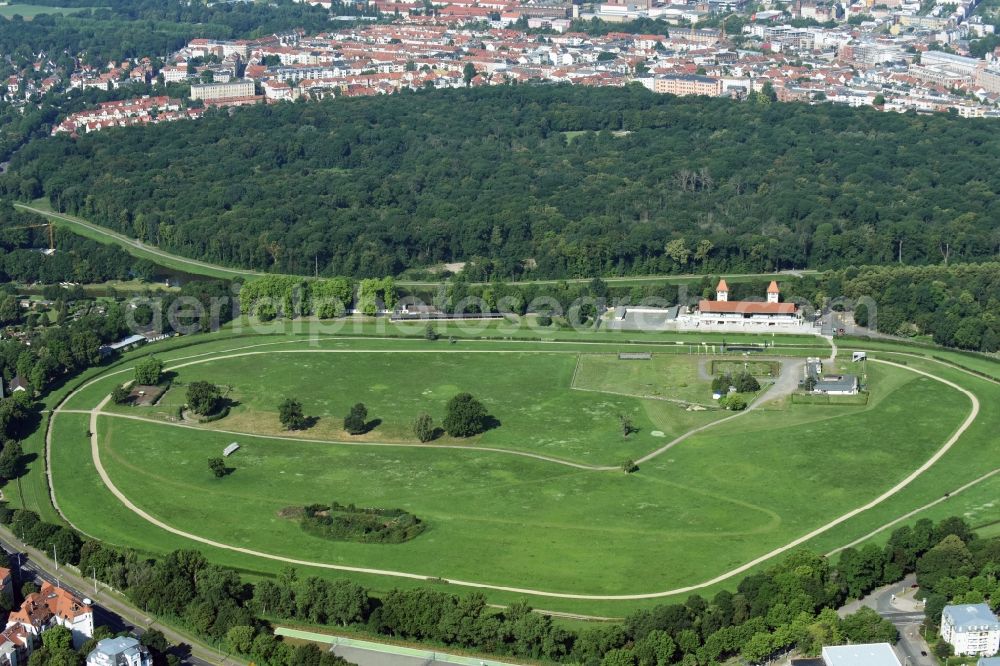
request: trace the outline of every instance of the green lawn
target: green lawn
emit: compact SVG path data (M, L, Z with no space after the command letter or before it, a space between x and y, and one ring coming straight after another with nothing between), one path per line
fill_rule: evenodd
M778 363L771 361L759 361L742 359L728 360L723 360L712 360L711 365L711 372L712 376L728 374L734 375L744 372L748 372L752 375L763 378L776 377L780 371L780 367Z
M583 470L506 453L476 450L483 446L545 454L590 463L616 464L626 454L634 458L670 440L651 436L654 427L671 437L719 416L720 412L688 412L669 402L569 389L577 358L616 361L609 366L670 377L671 382L694 378L696 356L654 356L654 361L617 362L616 346L504 341L430 343L420 340L336 339L308 342L292 337L221 338L179 349L160 348L168 367L205 359L177 370L179 383L202 378L229 385L240 404L230 417L197 430L104 416L99 421L103 463L120 489L144 510L178 528L232 545L308 560L389 569L496 584L595 594L651 592L704 581L773 549L870 500L908 474L940 447L968 411L970 403L961 393L905 370L869 363L873 389L869 405L847 410L784 403L781 409L752 412L691 437L631 475ZM214 560L255 574L280 570L281 562L203 546L163 532L122 507L98 480L89 455L86 415L62 414L55 420L54 481L60 505L74 524L101 539L154 552L180 547L203 547ZM459 389L481 396L502 424L461 450L415 448L404 443L373 448L233 435L212 430L273 430L275 396L297 395L320 420L315 434L338 435L336 421L354 401L363 400L380 423L368 439L385 443L408 441L411 417L424 408L438 416L445 400ZM429 524L428 531L411 542L395 545L338 543L312 537L276 514L282 507L332 501L408 509ZM952 486L953 480L928 473L896 498L815 540L817 548L839 545ZM543 608L621 616L640 602L580 601L535 597L532 602ZM205 462L235 438L243 447L232 460L237 472L221 481L212 477ZM128 372L103 378L67 402L67 408L90 409ZM178 385L158 408L128 408L122 412L164 419L183 396ZM616 431L618 410L631 409L642 432L625 442ZM378 590L413 581L359 574L352 576ZM241 348L267 353L212 361L214 355ZM643 378L596 373L610 387ZM509 601L515 594L489 592L492 601ZM322 349L332 354L287 353L297 349ZM970 379L981 391L993 385ZM331 578L346 574L317 569Z
M65 14L75 12L84 11L92 8L80 8L82 7L68 8L26 4L9 4L11 5L0 6L0 17L9 18L15 15L19 15L28 20L40 14Z
M699 378L698 363L704 361L704 357L688 355L654 354L650 360L620 360L617 353L580 355L573 381L573 388L588 391L603 391L658 399L675 400L704 405L712 405L711 381Z
M328 344L325 353L300 353L293 348L244 351L253 355L201 362L179 369L175 384L155 408L119 408L130 413L171 419L185 399L184 385L198 379L227 386L227 396L238 403L229 416L207 427L265 434L282 434L276 407L284 396L300 399L306 415L319 418L314 426L298 434L307 438L416 444L411 425L419 414L427 411L440 425L447 401L460 392L470 392L482 401L500 425L476 437L465 439L440 438L437 443L517 449L591 464L613 465L656 448L661 441L650 432L679 433L712 418L702 414L692 414L675 405L645 405L627 396L569 390L578 355L573 350L522 352L494 349L460 350L444 345L425 345L411 351L397 349L356 354L360 345L355 340ZM365 435L352 437L342 430L343 420L352 404L363 402L376 426ZM620 434L618 414L630 414L641 431L625 440Z

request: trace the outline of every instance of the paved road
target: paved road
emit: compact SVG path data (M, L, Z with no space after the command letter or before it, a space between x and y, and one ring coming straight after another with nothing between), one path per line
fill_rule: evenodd
M909 574L903 581L879 588L860 600L853 601L837 610L841 618L864 607L872 608L882 617L891 621L899 632L899 641L896 646L896 650L904 666L936 666L936 660L930 654L929 648L921 633L925 615L921 604L914 598L916 579L915 574Z
M9 554L11 561L15 566L20 562L21 580L25 580L24 575L59 585L81 598L89 598L94 602L95 625L106 625L116 632L129 631L140 637L146 629L155 628L162 632L170 643L177 646L175 654L194 666L209 666L225 664L236 666L245 663L238 659L221 656L212 648L193 641L191 637L165 626L158 625L155 619L127 603L100 581L96 592L92 581L80 576L74 568L63 565L56 568L55 563L44 554L22 542L6 527L0 527L0 547Z

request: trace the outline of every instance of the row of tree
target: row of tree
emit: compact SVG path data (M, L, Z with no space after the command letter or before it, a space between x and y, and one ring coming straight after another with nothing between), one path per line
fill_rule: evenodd
M1000 603L996 573L1000 566L1000 539L976 539L966 521L952 517L935 524L926 519L894 531L884 548L873 545L843 551L836 565L808 551L796 551L766 569L742 579L734 591L721 591L709 600L693 594L684 602L635 611L620 624L602 625L577 632L555 626L550 618L533 613L525 603L516 603L501 611L489 607L482 593L462 595L426 588L392 591L378 598L352 581L302 578L292 569L249 586L234 571L210 564L196 551L177 551L156 560L96 542L81 543L70 531L46 526L29 512L3 510L0 517L33 544L50 549L54 543L64 560L91 571L150 612L169 616L212 640L225 641L231 649L264 664L290 664L292 648L272 638L264 618L298 620L311 623L361 627L384 636L456 646L523 658L636 666L677 663L692 666L712 663L736 656L755 662L793 647L813 655L825 644L895 640L895 628L868 609L841 620L833 610L849 597L856 597L915 570L928 596L928 615L932 622L946 601Z
M254 38L301 28L312 34L329 28L329 10L282 0L261 5L253 3L188 4L179 0L127 2L112 0L95 9L85 2L55 7L78 6L80 10L66 15L40 14L27 22L17 16L0 22L0 49L18 59L23 54L67 54L91 65L103 67L110 61L147 56L161 56L177 50L193 38L200 37L221 39Z
M22 181L36 181L55 206L171 251L232 266L287 273L378 277L442 262L469 261L500 277L552 277L719 271L749 272L802 267L830 268L901 260L910 265L995 258L1000 240L990 223L990 203L1000 191L997 138L989 121L890 114L835 105L741 104L727 100L658 96L637 85L623 89L548 85L495 87L239 109L238 113L210 112L195 124L163 124L35 141L16 153L0 190L20 196ZM585 132L567 141L566 132Z
M307 315L329 318L342 316L352 307L364 314L373 315L383 309L392 309L398 300L396 283L392 277L377 279L363 279L357 282L345 277L317 279L307 279L283 275L270 275L241 284L239 290L240 311L245 314L251 314L265 321L280 317L293 317Z

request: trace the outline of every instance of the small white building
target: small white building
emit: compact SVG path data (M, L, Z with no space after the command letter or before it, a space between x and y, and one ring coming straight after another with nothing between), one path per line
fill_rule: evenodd
M942 612L941 625L941 637L952 646L956 655L968 655L991 656L1000 651L1000 621L985 602L981 604L946 605Z
M837 646L825 646L822 650L822 659L825 666L900 666L900 662L892 648L888 643L878 643L876 644L864 644Z
M152 666L153 660L148 650L133 637L116 637L102 640L98 642L94 650L87 655L86 662L87 666Z

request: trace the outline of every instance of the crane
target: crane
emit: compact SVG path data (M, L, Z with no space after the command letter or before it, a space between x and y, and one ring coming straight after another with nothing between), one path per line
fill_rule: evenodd
M55 252L54 241L54 226L52 222L46 222L46 223L26 225L14 227L7 227L10 229L29 229L47 227L48 229L49 242L50 246L47 254L51 254Z

